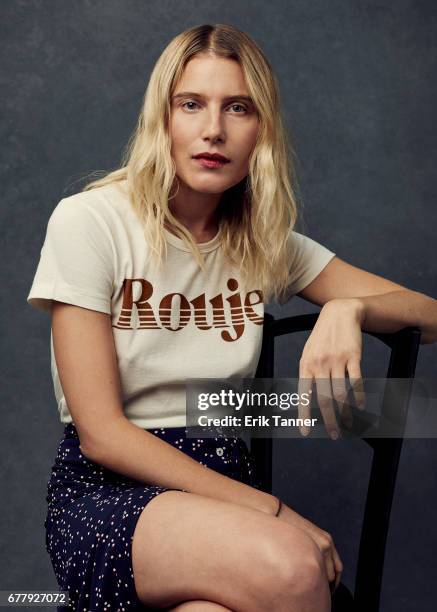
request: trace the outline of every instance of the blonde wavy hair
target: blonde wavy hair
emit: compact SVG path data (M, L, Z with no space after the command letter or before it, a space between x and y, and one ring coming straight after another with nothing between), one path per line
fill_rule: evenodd
M205 263L197 245L188 229L180 223L170 210L171 190L177 180L175 163L170 154L171 144L168 126L171 109L171 98L188 61L198 54L207 53L223 58L236 60L240 65L259 118L258 137L250 159L248 177L222 193L219 205L219 222L223 253L240 271L247 284L261 289L266 303L272 297L277 299L284 295L290 282L290 255L288 238L296 222L297 212L293 159L294 154L285 130L280 107L279 87L268 60L254 41L245 33L228 24L208 24L191 28L177 35L164 50L156 62L147 87L137 125L123 154L121 167L85 185L83 191L123 182L133 208L141 222L152 259L159 264L167 247L163 229L167 225L190 248L201 269L205 272Z

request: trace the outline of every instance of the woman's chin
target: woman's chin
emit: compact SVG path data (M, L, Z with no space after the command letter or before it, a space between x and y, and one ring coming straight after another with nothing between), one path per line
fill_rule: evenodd
M200 181L196 180L186 184L190 189L199 193L208 194L212 195L222 193L231 187L233 183L229 181L217 180L208 177L205 181Z

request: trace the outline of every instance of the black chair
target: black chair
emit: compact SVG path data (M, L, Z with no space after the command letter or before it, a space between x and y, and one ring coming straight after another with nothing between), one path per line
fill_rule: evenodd
M409 401L409 396L395 406L403 416L399 430L399 438L383 438L375 437L362 439L374 450L369 480L360 541L354 593L341 583L332 597L332 612L378 612L379 608L384 560L389 521L407 414ZM386 378L414 378L421 333L418 327L407 327L395 333L385 334L363 332L382 341L392 350ZM262 349L256 374L256 378L274 378L274 341L277 336L293 333L312 330L318 318L318 313L288 317L276 320L272 315L265 313ZM252 437L250 444L262 490L272 493L272 439ZM383 416L388 402L384 392L381 415Z

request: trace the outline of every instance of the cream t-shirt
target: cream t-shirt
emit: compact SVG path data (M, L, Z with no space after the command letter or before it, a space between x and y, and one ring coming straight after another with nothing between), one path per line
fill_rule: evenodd
M125 416L136 425L145 429L186 426L185 380L193 378L252 378L255 374L261 349L264 308L262 292L256 283L245 286L238 270L223 257L220 247L220 231L212 240L198 245L205 258L207 273L203 272L182 240L164 229L169 252L160 270L146 264L147 246L140 223L121 185L114 184L63 198L51 213L39 262L27 302L37 308L50 313L53 299L108 314L111 318L123 396ZM285 302L308 285L336 254L307 236L292 232L293 254L290 264L294 274ZM72 422L58 374L51 335L51 370L61 423Z

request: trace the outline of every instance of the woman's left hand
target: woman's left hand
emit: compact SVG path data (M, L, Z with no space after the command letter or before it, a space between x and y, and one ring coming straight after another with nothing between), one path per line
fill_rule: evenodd
M343 564L335 545L332 536L327 532L293 510L283 502L278 518L287 523L302 530L315 542L321 553L325 566L327 578L330 585L331 593L334 592L340 582L343 569Z
M349 404L347 403L346 372L348 374L358 408L364 409L364 395L360 364L362 352L362 327L364 315L363 303L357 298L332 299L323 306L316 323L305 345L299 364L299 396L303 393L311 393L313 379L315 379L317 391L317 400L328 433L334 440L341 435L335 414L332 397L338 402L341 420L346 427L351 427L353 418ZM310 418L310 403L306 406L300 403L299 408L299 418ZM302 426L300 430L303 436L309 434L309 428Z

